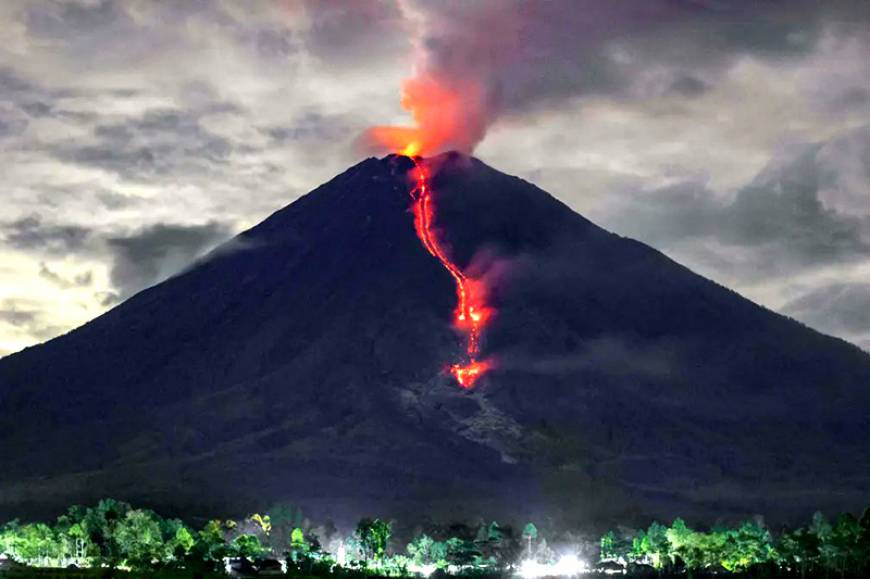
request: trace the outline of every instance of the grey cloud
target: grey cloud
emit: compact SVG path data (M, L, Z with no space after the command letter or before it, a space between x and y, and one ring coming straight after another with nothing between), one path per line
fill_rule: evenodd
M31 304L27 300L5 299L0 304L0 323L9 324L21 332L42 340L53 338L67 329L45 321L45 315L35 304Z
M111 280L116 289L119 298L123 299L180 271L194 260L219 243L229 238L231 232L229 226L216 222L212 222L202 225L188 225L158 224L127 235L108 238L107 244L112 254ZM105 296L108 301L112 301L114 296Z
M853 338L855 342L870 351L870 283L835 283L812 290L788 303L782 308L782 312L795 318L813 327L832 334Z
M61 289L67 289L90 286L93 280L93 273L89 271L77 274L70 279L63 276L52 270L45 262L41 262L39 274L42 278L47 280L54 284Z
M633 342L619 336L604 336L584 343L582 351L569 357L540 357L530 358L511 352L505 352L499 355L497 361L499 368L506 369L512 368L539 374L563 375L567 372L592 369L613 376L659 378L665 377L677 370L681 365L678 355L680 348L678 343L672 340L653 340L645 342Z
M17 327L23 327L33 322L36 317L36 313L32 311L21 311L16 308L16 306L7 300L3 304L4 309L0 309L0 320Z
M356 121L348 118L344 115L327 115L320 112L310 111L297 116L292 123L287 125L266 127L264 131L277 143L283 144L295 142L301 142L311 144L344 138L349 134Z
M304 34L303 41L307 50L316 57L332 65L351 65L363 62L377 62L398 57L409 52L410 48L407 25L396 0L358 0L354 2L324 2L315 0L305 2L304 7L311 24Z
M122 297L119 293L111 291L105 291L103 292L96 292L95 297L100 305L104 307L110 307L119 303L122 299Z
M712 3L635 0L606 3L579 3L568 0L535 3L494 0L470 3L456 0L436 3L417 3L426 16L425 45L430 67L448 79L474 79L486 84L495 114L551 106L552 102L585 94L629 95L637 74L655 66L667 67L691 79L693 71L715 72L744 55L778 59L809 55L825 27L846 18L855 22L869 19L865 4L859 1L822 3L807 0L763 3L728 0ZM676 90L699 91L703 87L691 81L678 81Z
M739 190L731 202L722 202L703 183L686 182L651 192L621 198L611 210L608 225L621 233L631 235L665 249L696 244L699 239L712 239L724 246L750 248L757 263L770 267L768 274L836 262L847 262L870 258L870 243L866 236L870 223L870 215L844 213L823 204L822 195L834 178L819 155L822 145L812 145L781 161L772 162L750 183Z
M11 134L19 134L27 125L30 118L46 116L53 111L55 100L63 94L61 92L45 89L22 77L10 68L0 65L0 137Z
M92 237L92 231L88 228L77 225L45 223L39 214L33 214L2 225L0 229L4 242L16 249L62 255L73 253L82 249Z
M107 190L100 190L95 193L95 196L99 203L108 209L112 210L123 209L141 204L143 200L140 198L127 195Z
M95 128L93 141L87 142L68 142L56 147L54 153L59 159L69 162L93 166L114 172L125 178L133 179L160 176L182 171L209 171L211 165L225 163L233 151L244 147L206 130L200 125L201 112L172 110L148 111L139 118L125 122L99 125Z
M706 83L699 79L688 74L680 74L674 80L670 87L670 91L681 96L692 97L698 96L706 92L709 87Z

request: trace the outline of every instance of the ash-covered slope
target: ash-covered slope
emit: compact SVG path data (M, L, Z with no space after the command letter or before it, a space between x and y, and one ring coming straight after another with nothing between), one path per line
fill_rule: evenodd
M454 517L548 514L574 524L628 513L711 516L759 511L783 518L817 508L859 508L870 490L867 473L870 403L870 355L768 311L695 274L643 244L603 231L531 184L495 171L477 160L449 153L431 161L439 168L433 178L441 235L458 265L487 271L498 313L486 330L483 349L499 363L470 393L459 390L442 368L462 354L463 345L450 326L455 297L452 278L418 241L408 209L411 161L405 158L368 159L268 218L183 274L143 292L74 332L0 361L0 517L34 513L108 495L143 502L172 512L237 514L285 500L303 506L310 515L344 521L365 514Z

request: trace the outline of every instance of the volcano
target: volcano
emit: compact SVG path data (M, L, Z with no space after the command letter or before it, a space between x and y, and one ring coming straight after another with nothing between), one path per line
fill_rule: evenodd
M414 161L401 155L367 159L289 205L173 278L140 293L76 331L0 360L0 517L54 514L69 504L110 496L178 514L239 515L285 501L302 507L310 517L350 522L363 515L443 519L544 517L569 524L611 522L616 517L709 518L762 512L774 520L801 517L814 510L848 510L866 507L870 400L870 354L752 303L638 242L603 230L538 188L467 156L451 153L427 159L436 209L431 226L454 265L487 281L488 305L495 311L480 339L480 355L494 364L470 389L460 388L444 364L463 358L467 346L452 324L457 296L453 277L419 240L411 208Z

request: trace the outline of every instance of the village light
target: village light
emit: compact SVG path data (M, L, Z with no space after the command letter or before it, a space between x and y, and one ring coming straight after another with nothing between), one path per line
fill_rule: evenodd
M567 554L561 556L553 568L554 574L561 576L572 576L581 574L589 571L588 565L574 554Z
M540 563L532 559L526 559L519 565L518 574L525 579L538 579L542 577L570 577L586 573L590 570L586 563L573 554L567 554L560 557L557 562L550 564L546 564Z

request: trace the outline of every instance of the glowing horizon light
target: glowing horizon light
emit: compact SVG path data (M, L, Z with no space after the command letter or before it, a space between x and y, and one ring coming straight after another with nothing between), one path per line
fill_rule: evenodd
M573 554L567 554L560 557L554 567L558 575L565 576L571 576L589 572L589 567L585 562Z
M568 554L560 557L557 562L550 564L541 563L532 559L527 559L522 561L518 569L518 574L525 579L539 579L543 577L552 577L556 576L567 577L575 576L587 573L591 570L586 563L573 554Z
M412 563L407 566L407 569L413 573L419 574L425 577L429 576L438 568L435 564L419 565Z

